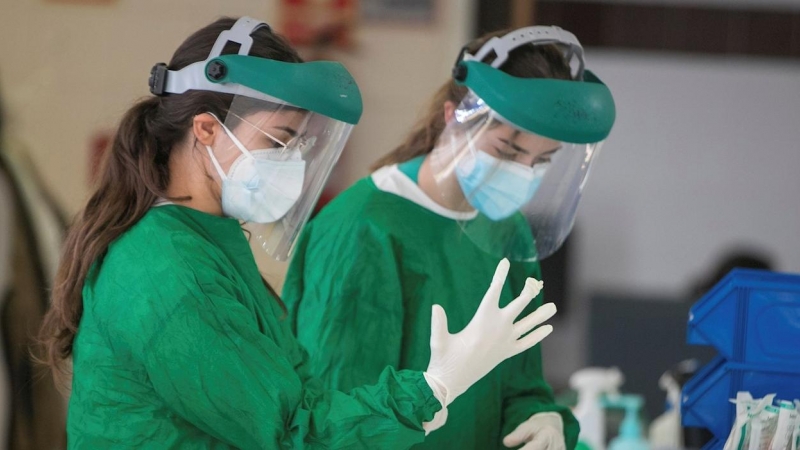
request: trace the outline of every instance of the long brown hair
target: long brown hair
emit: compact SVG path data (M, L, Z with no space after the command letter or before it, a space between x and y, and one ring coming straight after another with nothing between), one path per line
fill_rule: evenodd
M389 153L377 160L371 167L373 171L385 166L404 162L432 151L445 127L444 104L449 101L457 105L467 93L467 88L457 84L451 77L435 93L424 113L403 142ZM557 46L550 44L548 45L524 45L511 51L508 58L499 69L515 77L571 79L570 66ZM466 45L466 50L473 55L491 38L507 34L511 30L503 30L484 35ZM491 54L483 61L490 63Z
M82 292L87 275L93 264L101 262L111 243L138 222L159 198L168 198L166 192L170 177L168 166L172 149L186 139L195 116L207 112L223 118L233 100L233 95L204 91L189 91L183 94L146 98L135 104L122 118L109 152L105 158L97 184L83 211L79 213L66 238L53 290L51 307L44 320L39 337L44 347L44 362L50 366L59 381L64 374L64 363L72 354L74 340L83 311ZM237 19L221 18L191 35L175 52L168 66L169 70L178 70L192 63L205 60L220 33L231 28ZM249 55L289 62L303 62L298 54L284 39L263 26L252 33L253 42ZM228 43L222 53L226 54L239 52L236 44ZM173 200L183 200L187 198L169 198Z

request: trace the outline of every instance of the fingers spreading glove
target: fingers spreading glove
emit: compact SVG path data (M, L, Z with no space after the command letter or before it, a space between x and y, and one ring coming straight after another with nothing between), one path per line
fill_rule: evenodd
M559 414L552 412L535 414L526 421L521 424L511 433L506 436L503 441L504 445L509 448L515 448L521 445L526 444L519 450L566 450L566 445L563 430L563 420Z
M440 305L433 305L431 341L431 357L425 377L444 409L470 387L503 361L535 346L552 332L552 326L546 325L531 332L536 327L553 316L557 310L554 304L547 304L515 323L517 317L539 293L543 286L541 281L529 278L519 296L504 308L500 308L499 301L509 268L509 260L503 259L499 264L491 284L471 321L463 330L455 334L449 334L446 313Z
M445 425L448 415L448 409L444 407L436 413L433 418L430 422L423 422L423 427L426 436ZM435 397L441 401L442 401L438 395ZM431 384L431 381L428 382Z

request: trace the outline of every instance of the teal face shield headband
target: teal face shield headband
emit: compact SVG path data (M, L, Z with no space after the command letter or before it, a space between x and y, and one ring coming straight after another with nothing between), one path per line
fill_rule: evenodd
M615 120L615 104L610 90L591 72L586 70L582 47L574 35L557 27L527 27L490 40L473 56L463 49L452 72L456 82L467 87L501 118L523 130L561 141L575 143L590 143L602 141L608 136ZM514 77L499 69L507 60L511 51L523 45L536 45L554 44L561 48L567 61L577 58L578 66L572 80ZM481 61L493 55L494 59L487 63Z
M149 81L151 93L158 95L181 94L190 90L203 90L243 96L275 103L287 104L314 112L350 124L357 124L363 111L361 94L354 79L344 66L337 62L319 61L304 63L295 63L272 60L248 55L253 43L252 33L260 28L270 28L267 24L248 17L241 17L232 28L221 33L206 60L197 62L176 71L169 70L163 62L153 67ZM220 55L227 42L237 43L240 47L237 55Z

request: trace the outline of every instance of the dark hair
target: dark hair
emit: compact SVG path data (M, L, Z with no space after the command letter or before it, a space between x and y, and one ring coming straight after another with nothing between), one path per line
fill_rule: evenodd
M451 78L439 88L433 97L425 113L400 145L372 165L371 170L376 170L381 167L406 161L431 152L445 127L444 104L448 101L458 104L467 93L467 88L459 85ZM512 50L500 69L505 72L516 77L571 79L571 68L557 45L525 45ZM474 54L491 38L507 34L511 30L503 30L484 35L468 44L466 48L470 54ZM483 62L490 62L491 53Z
M773 258L765 251L758 249L754 249L743 247L728 249L717 261L706 276L696 281L691 288L691 296L693 300L699 299L709 291L727 275L731 271L736 268L773 270Z
M168 198L166 192L170 179L169 162L172 149L186 138L196 115L207 112L223 118L233 100L233 95L204 91L189 91L184 94L148 97L135 104L122 118L109 152L105 156L98 182L83 211L79 213L66 238L52 294L52 305L45 318L40 333L40 340L45 348L44 362L52 368L56 379L62 379L64 362L72 355L73 343L83 311L82 294L84 283L91 266L102 260L110 244L140 220L159 197ZM169 70L178 70L191 64L206 59L220 33L231 28L237 20L233 18L222 18L190 35L175 52L168 66ZM303 62L296 51L280 36L264 26L252 32L253 42L249 55L289 62ZM238 44L227 43L222 54L238 53ZM264 281L268 289L274 294L274 290ZM169 198L174 201L187 198Z
M2 92L0 92L0 147L4 146L4 133L5 123L6 119L5 114L4 104L2 100ZM0 150L2 152L2 147Z

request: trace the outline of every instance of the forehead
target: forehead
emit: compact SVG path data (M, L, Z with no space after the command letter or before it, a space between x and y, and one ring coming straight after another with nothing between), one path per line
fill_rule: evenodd
M246 114L243 118L246 121L261 128L268 127L290 127L296 129L301 125L309 113L303 110L284 108L272 111L264 111L266 110L257 111Z
M533 150L549 150L559 145L559 141L537 135L533 133L522 131L512 126L500 122L496 122L485 129L484 133L490 138L505 140L520 146Z

